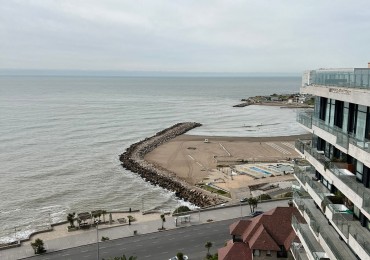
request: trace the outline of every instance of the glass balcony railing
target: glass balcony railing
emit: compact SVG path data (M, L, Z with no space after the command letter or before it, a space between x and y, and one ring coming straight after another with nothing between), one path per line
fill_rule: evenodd
M316 252L324 252L324 250L315 245L313 241L315 239L312 234L307 224L302 224L298 222L297 218L293 215L292 216L292 221L291 219L292 225L297 234L299 232L303 238L308 247L308 249L311 253Z
M297 122L298 122L303 125L310 129L312 128L312 111L306 111L298 113L297 114Z
M310 75L310 84L313 85L334 86L338 87L353 88L370 89L370 69L362 68L364 69L358 68L353 69L343 70L317 70L311 71Z
M363 203L362 208L370 214L370 189L366 188L362 183L359 183L354 175L348 175L344 173L341 168L340 168L323 154L315 149L311 147L311 145L306 142L297 139L295 146L301 153L308 153L321 164L323 165L325 169L330 171L333 174L339 178L342 182L344 184L361 197L363 198ZM313 182L308 182L308 184L314 188L318 184Z
M349 140L350 143L355 146L368 153L370 153L370 140L366 139L365 139L362 141L357 139L353 137L350 137Z
M337 144L346 149L348 149L349 139L349 135L346 133L342 131L342 129L336 126L330 126L325 123L325 121L315 117L313 117L312 120L312 124L329 133L335 136L336 136L336 144Z
M338 259L345 259L343 255L344 252L338 244L333 242L332 234L331 236L326 224L327 220L324 216L315 212L311 212L310 207L305 205L307 198L301 197L298 193L294 193L293 198L294 202L306 213L310 220L309 225L316 235L317 236L321 235L337 258ZM345 214L336 211L332 203L328 199L328 203L327 207L333 212L333 219L332 219L335 224L348 239L350 233L355 239L360 246L370 255L370 242L368 234L366 228L362 227L359 222L355 220L351 220L351 214Z

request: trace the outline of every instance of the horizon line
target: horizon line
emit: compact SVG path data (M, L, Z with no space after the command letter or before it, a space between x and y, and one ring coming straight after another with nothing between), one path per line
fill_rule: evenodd
M301 73L293 72L201 72L179 71L135 71L113 70L75 70L53 69L0 69L0 76L90 76L123 77L154 77L158 76L163 77L209 77L211 76L216 77L226 77L230 76L237 77L256 77L260 76L267 77L301 77Z

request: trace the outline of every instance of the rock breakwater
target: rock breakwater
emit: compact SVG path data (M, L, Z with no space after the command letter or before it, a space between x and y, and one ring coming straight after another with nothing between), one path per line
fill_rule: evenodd
M144 179L154 185L158 185L163 188L175 192L176 196L190 202L196 206L203 207L214 205L223 202L218 197L208 193L181 180L174 177L174 173L145 161L144 156L160 145L178 136L183 134L192 129L201 126L201 124L193 122L185 122L176 124L157 133L153 136L133 144L129 147L128 147L124 153L120 155L120 160L124 168L136 173Z

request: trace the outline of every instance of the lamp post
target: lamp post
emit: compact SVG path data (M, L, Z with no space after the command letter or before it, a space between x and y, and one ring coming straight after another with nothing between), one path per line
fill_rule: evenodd
M99 241L98 228L98 224L99 224L98 220L95 220L96 227L96 231L97 239L96 237L97 241L96 239L97 245L97 260L99 260Z
M240 202L240 208L241 220L242 218L242 202Z

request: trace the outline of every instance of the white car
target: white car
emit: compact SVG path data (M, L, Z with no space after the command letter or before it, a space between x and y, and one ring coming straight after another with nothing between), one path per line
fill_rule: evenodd
M178 258L179 257L175 256L169 259L170 260L178 260ZM188 260L189 259L187 255L183 255L183 258L184 260Z

